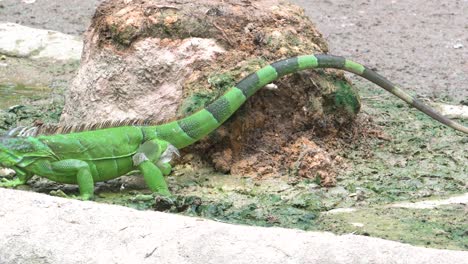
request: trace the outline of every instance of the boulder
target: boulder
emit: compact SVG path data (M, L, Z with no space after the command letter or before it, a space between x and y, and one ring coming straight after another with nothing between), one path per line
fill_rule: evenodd
M208 104L244 77L270 63L292 56L327 52L328 48L322 36L300 7L281 0L240 1L234 0L169 1L159 0L113 0L104 2L97 10L84 39L85 46L80 69L69 90L61 119L62 124L71 124L128 118L150 119L156 122L178 118L188 115ZM290 164L295 162L287 160L286 148L303 136L310 138L316 135L333 137L345 127L352 123L360 107L359 96L341 72L333 70L306 71L285 77L256 94L222 128L190 151L200 153L217 168L225 172L248 173L249 169L243 165L255 162L258 166L273 167L262 171L275 173L286 168L280 164ZM273 159L263 156L265 152L283 156Z

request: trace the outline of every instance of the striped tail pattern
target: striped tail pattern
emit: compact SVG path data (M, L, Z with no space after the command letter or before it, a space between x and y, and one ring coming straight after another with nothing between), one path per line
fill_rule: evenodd
M283 76L303 70L307 69L322 68L330 68L341 69L358 75L376 84L441 123L447 126L462 132L468 134L468 128L443 116L432 108L412 97L379 74L362 65L342 57L330 55L323 54L319 55L307 55L289 58L271 64L246 77L229 90L222 96L203 109L185 118L161 125L151 127L156 130L157 137L169 142L178 148L182 148L195 142L212 132L222 124L251 96L261 88Z

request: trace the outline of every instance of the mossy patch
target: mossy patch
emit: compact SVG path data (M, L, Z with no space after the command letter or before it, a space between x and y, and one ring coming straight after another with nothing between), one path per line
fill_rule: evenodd
M192 94L186 98L184 100L179 109L180 116L186 116L195 112L201 109L215 98L216 96L212 93L197 92Z
M322 71L320 71L323 75L324 80L322 82L323 87L334 86L329 88L333 92L325 93L324 100L325 101L323 105L324 109L327 113L344 116L347 121L353 120L359 112L361 107L361 103L359 95L356 89L347 80L342 77L339 77L332 74L328 74Z
M206 106L224 93L236 84L236 82L240 80L243 75L254 72L268 63L265 60L256 58L251 60L246 61L229 71L224 71L220 69L215 70L213 74L206 76L207 82L201 84L197 82L187 83L185 85L185 90L188 94L185 98L180 106L178 111L180 116L186 116Z
M334 96L334 104L336 108L342 109L350 115L356 115L359 111L361 106L359 96L357 92L351 84L345 80L339 79L334 82L337 87L336 93L335 91Z
M21 103L24 99L37 99L45 97L49 95L51 91L51 89L47 87L33 87L24 85L24 84L19 83L17 84L0 84L0 109L4 109Z
M433 209L379 208L360 210L350 213L344 213L329 215L323 215L317 223L319 230L331 231L338 234L347 234L351 233L382 238L411 244L420 246L460 250L468 250L468 223L466 220L468 215L464 206L459 205Z

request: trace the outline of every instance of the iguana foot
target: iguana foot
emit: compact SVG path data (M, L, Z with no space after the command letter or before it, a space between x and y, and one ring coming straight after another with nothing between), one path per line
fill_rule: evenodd
M51 195L57 197L68 198L80 200L84 201L93 200L94 200L94 196L92 195L87 194L81 195L68 195L64 192L62 190L58 189L59 190L53 190L48 193Z
M168 197L168 198L172 196L171 192L166 188L167 189L160 189L156 192L154 194L155 196Z
M77 195L76 199L84 201L93 201L94 199L94 195L90 195L85 194L78 196Z
M10 180L3 178L1 178L0 181L0 187L13 188L17 186L25 184L26 183L22 180L18 178L12 179L14 180Z

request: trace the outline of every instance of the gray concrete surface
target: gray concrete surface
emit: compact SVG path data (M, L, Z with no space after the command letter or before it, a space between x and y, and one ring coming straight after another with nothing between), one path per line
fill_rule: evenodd
M421 248L381 239L352 235L337 236L330 233L308 232L291 229L252 227L226 224L202 219L148 211L138 211L124 207L59 198L41 194L5 189L0 190L0 264L37 263L196 263L240 263L259 264L268 263L349 264L353 263L394 264L406 264L419 263L430 264L451 263L464 264L468 263L468 252Z

